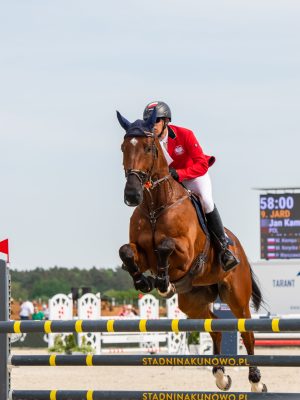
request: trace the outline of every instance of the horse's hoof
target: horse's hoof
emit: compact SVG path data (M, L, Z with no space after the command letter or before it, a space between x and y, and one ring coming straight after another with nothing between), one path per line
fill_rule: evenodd
M268 392L267 386L264 383L260 382L255 383L251 382L251 392L261 393Z
M221 390L224 391L228 391L230 388L232 384L232 380L230 376L228 375L224 375L223 378L224 380L227 379L227 382L225 386L223 387L219 386L217 382L216 383L217 387Z
M262 392L268 392L267 386L264 384L263 383L263 387Z
M176 290L173 284L169 283L168 287L166 292L161 292L158 288L157 290L158 294L162 297L165 298L169 298L173 297L174 293L175 295Z

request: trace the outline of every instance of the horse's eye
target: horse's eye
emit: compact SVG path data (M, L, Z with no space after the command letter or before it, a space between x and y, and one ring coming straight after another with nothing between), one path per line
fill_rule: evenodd
M145 149L145 153L150 153L152 150L151 146L146 146Z

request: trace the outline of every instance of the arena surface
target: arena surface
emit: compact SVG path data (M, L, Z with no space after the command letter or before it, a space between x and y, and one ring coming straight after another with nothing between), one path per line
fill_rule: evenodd
M47 390L51 389L74 390L86 390L90 389L99 390L141 390L150 391L154 390L217 391L211 371L211 368L201 367L113 367L102 366L100 367L20 367L12 369L12 389L18 389ZM261 367L262 380L267 386L269 392L300 392L300 367L281 368L277 367ZM226 367L226 371L231 376L233 383L230 391L250 391L250 386L248 379L248 369L243 367ZM256 348L256 354L272 355L300 355L300 348ZM11 354L49 354L45 349L22 349L14 348Z

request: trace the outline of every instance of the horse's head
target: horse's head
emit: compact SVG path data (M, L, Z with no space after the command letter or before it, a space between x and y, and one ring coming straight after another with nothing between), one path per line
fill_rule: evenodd
M131 123L127 120L117 111L117 116L120 124L126 132L121 148L123 153L123 164L127 181L124 192L124 200L127 205L132 206L138 206L143 200L143 191L145 183L150 180L157 167L157 161L160 148L158 140L154 134L153 130L156 119L156 110L154 109L151 115L146 121L140 120Z

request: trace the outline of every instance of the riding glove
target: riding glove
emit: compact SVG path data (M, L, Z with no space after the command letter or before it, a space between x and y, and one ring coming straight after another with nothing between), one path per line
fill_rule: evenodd
M179 181L179 176L177 172L174 168L170 168L169 171L171 175L173 178L174 179L177 181Z

